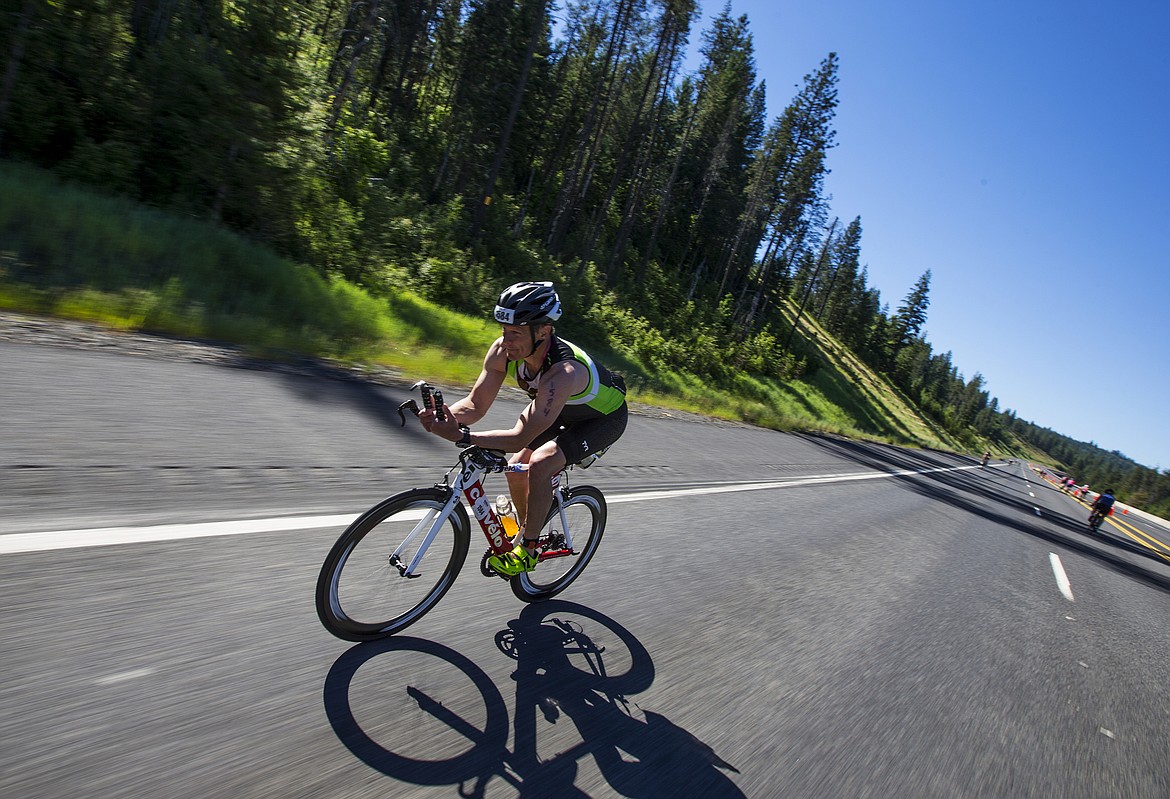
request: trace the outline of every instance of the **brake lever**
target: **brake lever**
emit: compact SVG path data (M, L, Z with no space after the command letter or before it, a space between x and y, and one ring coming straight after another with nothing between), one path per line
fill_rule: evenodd
M400 416L402 428L406 426L406 422L404 410L409 409L416 417L419 412L419 408L414 399L410 399L399 405L397 410Z

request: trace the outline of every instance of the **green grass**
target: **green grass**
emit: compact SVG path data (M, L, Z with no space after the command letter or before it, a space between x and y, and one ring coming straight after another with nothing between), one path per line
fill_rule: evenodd
M94 322L119 329L151 331L241 344L258 355L277 358L302 354L391 368L411 378L423 378L454 387L468 387L478 375L485 350L498 334L498 327L484 319L455 313L401 289L379 297L338 278L327 278L220 227L64 185L43 171L0 161L0 308ZM598 359L626 375L632 401L782 429L812 431L942 448L960 448L924 421L890 386L820 330L813 340L822 366L807 380L777 381L741 374L721 388L687 373L654 369L602 341L580 340Z

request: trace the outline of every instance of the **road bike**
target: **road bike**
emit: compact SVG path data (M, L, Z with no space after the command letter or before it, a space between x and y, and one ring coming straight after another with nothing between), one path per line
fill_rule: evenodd
M1104 520L1104 516L1098 509L1093 509L1090 514L1088 521L1089 528L1094 533L1098 532L1100 526Z
M487 474L527 471L527 464L510 464L503 453L472 446L461 451L456 462L434 486L403 491L381 501L353 521L328 552L316 584L316 608L326 630L347 641L371 641L396 634L422 618L448 593L463 566L470 547L471 529L465 499L487 540L488 548L480 560L481 575L507 579L515 596L526 603L552 598L567 588L584 570L596 552L605 529L607 506L601 490L589 485L569 487L571 465L553 477L553 503L540 531L537 546L538 562L535 570L507 578L490 568L488 558L513 549L498 512L482 485ZM420 382L426 406L443 409L441 393ZM412 399L398 409L419 412Z

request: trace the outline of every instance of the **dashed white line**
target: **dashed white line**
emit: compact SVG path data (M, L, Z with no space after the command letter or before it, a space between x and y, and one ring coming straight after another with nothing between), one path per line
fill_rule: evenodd
M118 673L95 679L94 683L98 685L108 685L148 676L156 670L152 668L141 668L139 669Z
M1064 597L1071 602L1075 600L1071 588L1070 582L1059 558L1055 553L1050 553L1049 558L1051 566L1053 572L1059 589Z

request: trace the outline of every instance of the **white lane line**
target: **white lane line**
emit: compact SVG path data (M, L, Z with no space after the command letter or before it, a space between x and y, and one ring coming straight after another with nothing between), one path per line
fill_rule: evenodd
M1071 585L1059 558L1055 553L1050 553L1049 558L1052 569L1059 589L1064 597L1071 602L1075 600L1071 589Z
M873 472L833 474L792 480L719 485L706 487L632 493L607 497L607 504L673 498L687 496L797 487L829 483L846 482L887 478L892 477L981 468L977 466L963 466L961 467L947 467L917 470L904 470L887 473L877 473Z
M148 676L156 671L154 668L141 668L135 670L109 675L95 679L93 684L102 685L108 685Z
M131 527L113 527L0 535L0 555L85 547L155 542L205 537L345 527L357 518L356 514L329 515ZM889 472L845 473L783 481L725 484L701 487L621 494L606 497L609 504L667 499L690 496L797 487L830 483L857 481L978 468L978 465Z
M314 516L150 526L144 527L117 527L0 535L0 554L55 550L71 548L154 542L216 536L286 531L325 527L346 526L358 517L355 513L343 515Z

